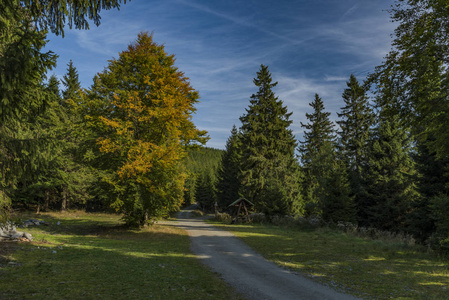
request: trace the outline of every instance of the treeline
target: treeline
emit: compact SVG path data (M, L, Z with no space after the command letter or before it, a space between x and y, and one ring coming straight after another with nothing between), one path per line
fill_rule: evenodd
M174 66L174 56L166 53L163 46L154 42L151 34L142 33L103 70L94 77L92 86L88 89L81 89L77 70L72 62L68 63L67 72L60 82L54 75L47 80L46 74L56 63L57 56L50 51L42 53L47 31L63 35L65 21L79 29L88 29L87 17L99 25L99 10L118 7L121 1L79 1L75 2L57 1L5 1L0 3L0 144L0 221L7 219L10 207L41 210L52 209L84 208L88 210L107 209L122 213L127 224L140 226L178 210L184 201L185 180L188 176L185 164L188 149L205 143L208 138L205 131L198 130L190 119L199 97L182 72Z
M306 114L307 122L300 125L304 128L304 138L297 144L289 127L291 114L273 92L274 83L266 66L262 65L254 82L259 91L251 97L249 106L240 119L241 125L232 129L222 161L217 184L217 198L222 209L241 196L256 204L256 210L264 213L269 217L280 215L318 216L326 222L350 222L361 226L411 234L420 242L442 250L449 250L449 114L448 37L445 30L449 25L449 6L443 1L399 1L391 10L392 20L399 23L391 51L380 66L361 83L352 74L342 95L343 103L336 124L332 122L321 98L317 93L310 103L311 112ZM295 156L295 150L299 151L299 160Z
M218 170L221 163L222 155L224 151L217 149L205 147L200 147L196 148L192 148L188 150L188 155L185 162L189 176L186 180L185 188L184 205L187 206L191 204L198 203L202 210L208 211L212 210L216 200L217 202L216 193L216 185L218 178Z

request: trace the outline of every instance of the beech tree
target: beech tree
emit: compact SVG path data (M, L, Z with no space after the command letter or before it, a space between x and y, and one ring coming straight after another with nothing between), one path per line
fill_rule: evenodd
M385 63L377 69L377 76L389 76L393 73L400 83L402 97L400 99L403 119L411 126L414 135L434 149L440 158L446 158L449 153L449 119L446 113L449 109L448 100L449 74L448 70L449 56L449 38L447 29L449 25L449 7L446 1L422 0L399 0L396 5L391 11L391 19L399 24L395 31L392 49L386 58Z
M102 160L96 165L106 171L102 179L109 187L113 208L124 213L127 224L143 225L151 219L160 217L178 209L182 203L186 173L183 168L182 159L186 156L185 146L194 141L202 143L206 141L206 132L197 130L191 119L191 115L195 110L194 105L198 100L198 93L191 87L187 77L174 66L174 56L166 53L163 46L155 43L152 36L141 32L136 41L128 46L127 50L120 53L118 58L110 61L108 67L94 78L94 83L87 95L84 105L88 125L96 135L97 159Z

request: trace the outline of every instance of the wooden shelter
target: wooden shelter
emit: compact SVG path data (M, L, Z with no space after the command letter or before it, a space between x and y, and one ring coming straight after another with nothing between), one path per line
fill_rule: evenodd
M244 198L240 198L229 205L228 208L230 208L233 210L232 215L232 223L237 223L239 220L248 222L250 220L249 216L248 209L254 206L254 204L248 200Z

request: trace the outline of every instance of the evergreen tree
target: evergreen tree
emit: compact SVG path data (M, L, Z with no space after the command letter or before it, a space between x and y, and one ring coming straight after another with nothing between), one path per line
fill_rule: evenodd
M317 210L322 216L323 220L336 223L340 221L349 222L356 222L356 209L347 172L346 164L336 155L334 143L329 141L322 146L314 161L314 168L321 171L321 175L318 179L317 187L315 192L318 198Z
M184 205L190 205L196 202L197 188L196 190L197 181L210 175L211 180L214 184L213 188L215 191L215 184L217 180L219 167L223 151L218 149L203 147L191 147L188 151L188 156L185 160L185 164L188 174L188 178L186 179L184 195Z
M342 95L345 105L337 115L341 120L336 122L339 124L341 131L339 131L339 153L340 157L346 164L348 168L348 172L352 193L355 197L356 206L358 211L363 211L363 206L361 197L363 174L363 168L366 163L368 155L368 146L370 127L373 123L373 113L369 106L368 100L365 87L359 84L355 76L351 74L349 81L347 82L347 86Z
M359 215L361 224L365 226L371 226L386 230L397 231L404 230L407 211L418 195L413 181L414 177L414 166L410 154L410 143L407 131L402 128L398 119L398 116L394 117L382 118L382 110L377 126L373 131L370 146L368 165L365 171L365 190L363 194L362 200L359 204Z
M231 131L231 135L228 139L226 145L226 149L223 155L218 175L217 192L218 203L221 208L227 208L229 204L240 198L239 192L240 188L239 174L240 170L240 158L241 160L239 133L235 125L234 125Z
M70 60L68 64L67 73L63 76L62 83L63 84L65 88L62 92L63 99L65 100L72 99L76 99L78 96L78 92L81 87L81 85L79 81L79 77L78 72L74 66L72 60Z
M361 223L366 226L372 226L386 230L399 231L411 231L409 212L421 201L416 186L416 170L412 155L415 150L413 146L413 137L409 126L403 118L402 101L405 96L403 92L403 79L396 70L391 69L381 74L374 75L370 80L376 84L376 93L375 103L378 110L377 124L371 131L371 136L369 146L369 157L365 174L365 188L362 199L364 204L360 206Z
M306 204L306 214L311 215L320 215L321 206L319 203L319 195L317 194L320 189L318 185L324 178L331 167L323 164L319 157L323 152L326 145L333 145L335 140L333 125L329 118L330 113L324 111L324 103L317 93L315 96L314 101L309 104L313 109L313 114L305 113L309 123L305 124L301 122L301 126L305 128L304 139L301 143L299 150L301 155L302 167L304 175L303 186L303 197Z
M195 198L197 203L202 210L208 212L213 211L216 200L216 195L215 184L211 170L208 172L200 174L196 182L195 194Z
M259 91L251 96L250 105L246 112L240 119L242 123L241 132L241 194L256 205L257 209L269 215L280 214L295 214L299 211L300 197L298 180L299 176L298 171L299 167L294 154L296 143L292 132L289 128L292 122L286 106L275 95L272 89L278 82L273 83L268 67L262 65L253 83L258 87Z
M88 192L89 186L94 179L92 173L84 161L80 154L79 147L84 143L85 135L84 129L82 126L82 116L76 108L77 103L81 102L81 93L78 73L71 59L67 66L67 71L62 80L64 88L62 92L62 100L60 103L63 117L60 132L60 137L63 149L62 155L59 158L58 164L59 166L58 171L61 182L61 210L66 210L70 204L75 205L84 205L88 199Z

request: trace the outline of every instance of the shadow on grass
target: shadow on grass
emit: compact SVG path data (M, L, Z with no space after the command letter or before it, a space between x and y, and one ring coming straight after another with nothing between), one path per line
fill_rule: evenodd
M35 297L49 299L65 299L69 298L82 299L145 299L149 298L164 299L202 299L206 298L223 299L236 299L236 294L213 274L203 268L189 250L189 238L182 230L159 225L142 231L129 231L117 226L114 222L102 221L94 222L87 219L60 219L61 225L40 226L33 229L36 233L51 241L51 244L40 242L19 245L21 249L14 253L14 260L18 263L13 266L8 266L0 270L0 299L25 299ZM40 216L47 221L51 219Z
M254 249L268 259L299 273L305 274L327 284L363 297L388 298L449 299L449 269L447 260L442 260L430 254L392 245L388 245L378 241L367 240L347 235L339 232L314 230L300 230L267 225L225 225L220 227L232 231Z

